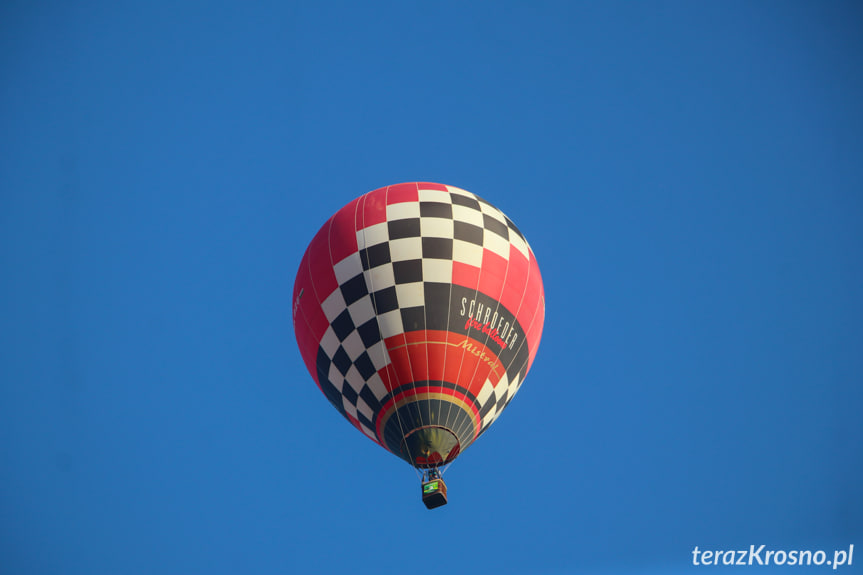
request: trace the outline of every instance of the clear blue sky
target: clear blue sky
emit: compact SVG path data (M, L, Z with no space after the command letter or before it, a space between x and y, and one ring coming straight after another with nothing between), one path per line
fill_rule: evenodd
M817 1L609 2L9 2L0 6L0 572L12 575L351 573L647 574L691 572L692 548L820 549L857 544L859 556L846 573L863 572L863 9L858 2ZM290 296L296 270L309 239L332 213L362 192L415 179L467 188L498 206L518 224L537 254L545 282L547 314L543 340L530 376L504 415L447 473L451 504L426 512L414 471L358 433L329 405L304 368L292 334Z

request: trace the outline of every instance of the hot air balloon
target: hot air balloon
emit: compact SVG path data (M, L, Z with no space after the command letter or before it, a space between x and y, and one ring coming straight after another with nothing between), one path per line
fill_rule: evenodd
M422 478L423 501L429 509L447 503L447 493L438 468L452 462L495 422L519 389L535 358L544 322L544 292L537 261L523 234L506 215L479 196L450 185L418 182L388 186L370 192L348 203L325 223L311 241L300 263L293 291L293 323L297 342L307 369L331 404L359 431L418 470Z

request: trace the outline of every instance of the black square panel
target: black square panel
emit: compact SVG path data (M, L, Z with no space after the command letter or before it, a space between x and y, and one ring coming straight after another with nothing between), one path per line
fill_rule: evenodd
M477 200L482 204L493 210L497 211L497 208L490 203L486 200L482 198L477 196Z
M370 420L361 412L358 411L356 416L359 422L368 429L373 430L375 429L375 424ZM364 389L368 389L365 386Z
M454 238L460 240L481 246L483 245L483 236L484 232L483 228L464 222L458 221L454 221Z
M352 304L364 296L368 294L363 274L358 274L340 286L343 297L347 305L351 305Z
M505 219L509 228L517 234L521 239L526 241L524 237L524 236L513 222L508 217L504 216Z
M450 310L450 314L429 314L426 319L426 329L435 330L447 330L450 317L458 314L458 307L450 305L450 301L452 288L450 284L430 282L424 282L424 295L425 307L428 309ZM463 318L460 323L464 324Z
M494 394L492 393L490 397L486 401L486 403L482 405L480 409L479 414L480 419L484 418L496 405L496 399Z
M409 260L393 262L393 267L394 279L396 284L401 284L418 282L422 281L422 259L416 259L414 260Z
M367 381L377 372L367 352L364 351L356 360L354 364L358 371L365 381Z
M453 260L453 240L448 238L426 237L422 237L422 254L423 258Z
M509 238L508 231L508 227L503 223L488 214L483 214L484 225L485 229L491 231L508 240Z
M344 409L341 398L341 392L329 381L329 373L332 362L324 350L319 348L317 356L317 379L323 392L331 403L340 413L344 414Z
M415 307L401 308L402 320L405 332L420 330L425 330L425 309L422 305Z
M374 292L372 295L373 304L376 314L380 315L396 309L398 308L398 301L395 286L390 286L390 287Z
M379 329L377 318L374 317L357 328L357 330L366 348L370 347L382 339Z
M339 346L337 351L333 358L333 363L339 371L343 376L347 373L350 368L352 364L350 358L346 352L343 347Z
M472 208L476 210L480 210L480 205L478 201L472 198L471 198L457 194L451 194L451 197L453 205L459 205Z
M358 396L358 393L353 389L349 383L345 382L343 385L342 392L343 397L348 400L351 404L356 405Z
M389 238L391 240L414 237L418 237L421 235L419 218L408 218L406 219L396 220L387 222Z
M348 309L346 309L332 321L331 325L339 341L343 341L356 329Z
M363 386L360 392L360 396L371 409L374 414L378 413L382 407L379 401L371 390L368 386ZM374 429L374 425L368 426L372 429Z
M364 270L368 270L387 263L391 262L391 257L388 242L383 242L360 251L361 262Z
M451 219L453 218L452 205L448 203L432 202L420 202L420 213L421 217L433 217Z

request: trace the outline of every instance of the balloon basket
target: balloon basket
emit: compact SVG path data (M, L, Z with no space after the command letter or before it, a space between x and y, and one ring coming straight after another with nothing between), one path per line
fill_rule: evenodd
M447 487L442 478L435 478L422 483L422 499L427 509L433 509L447 504Z

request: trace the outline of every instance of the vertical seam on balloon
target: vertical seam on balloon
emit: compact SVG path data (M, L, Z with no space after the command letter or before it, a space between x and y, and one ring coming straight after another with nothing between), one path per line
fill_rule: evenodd
M423 241L421 202L419 195L419 183L415 181L415 185L417 192L417 207L420 211L420 245L421 249L420 256L420 268L422 276L423 302L423 306L424 322L423 327L425 343L422 345L425 351L426 361L425 372L426 370L426 384L430 390L431 382L431 367L429 361L429 352L428 321L428 315L427 304L425 294L426 278L422 268L426 258L422 252L422 239ZM433 401L428 393L429 416L430 420L429 425L434 425L434 418Z
M395 380L395 386L390 381L392 389L389 393L395 398L395 391L402 386L399 380L398 371L390 355L383 333L381 331L381 343L389 361L387 373L392 373L392 376ZM388 197L389 190L391 186L387 185L384 194L384 222L389 228L389 221L387 217ZM398 409L396 409L396 415L403 442L405 435L404 427ZM377 305L373 297L372 299L376 316L376 322L378 319ZM387 430L382 427L382 441L386 443L385 435ZM405 446L408 452L408 458L413 459L412 455L406 441ZM365 226L363 229L363 239L365 245ZM390 244L389 232L387 232L387 243ZM404 326L402 322L402 336L405 337L404 332ZM414 469L416 469L412 462L409 462ZM399 305L399 313L401 313L401 306ZM408 361L410 366L410 359L408 355ZM373 279L372 273L369 280ZM398 456L401 457L399 453L394 453ZM378 324L379 329L380 331L380 324Z
M463 350L459 364L459 368L456 374L455 381L453 382L454 386L458 387L465 356L465 351ZM450 426L449 418L452 412L452 404L448 405L446 423L448 429ZM455 239L453 239L453 259L452 263L454 272L455 264ZM452 205L452 192L449 185L447 186L447 191L450 195L450 201ZM455 280L451 277L450 286L450 297L451 299L452 286ZM455 218L453 215L453 224L455 227ZM453 395L455 398L455 390L453 390ZM461 445L461 441L459 437L459 442ZM460 445L460 453L462 449ZM469 391L469 386L467 388ZM458 438L457 433L456 436Z
M505 285L510 263L510 258L507 257L506 269L500 291L496 297L489 294L485 294L494 299L494 300L497 305L496 310L498 310L501 304L499 300ZM482 430L482 423L480 419L479 428L474 431L474 440L478 437ZM499 212L506 222L506 217L501 210L487 202L484 202L498 212ZM482 345L488 349L488 342L490 338L490 332L486 337ZM473 375L471 378L472 383L474 378L475 378L480 366L478 362ZM479 293L479 288L480 282L478 277L476 293ZM484 228L483 234L490 233L495 233ZM481 278L483 266L481 263L480 270L480 278ZM483 247L483 260L485 257L485 247ZM508 243L511 247L511 240L508 239ZM482 214L482 207L480 207L480 211Z
M405 346L405 354L407 358L410 375L411 385L414 392L414 397L417 397L417 387L416 376L413 369L410 353L410 346ZM413 405L419 418L420 426L423 427L425 426L422 415L419 402L418 400L413 403ZM407 344L407 331L404 324L402 320L403 336ZM416 469L415 461L416 460L413 455L409 453L409 456L412 460L411 464ZM420 236L419 238L421 246L422 240L422 235L420 230ZM407 449L406 437L402 437L405 442L405 448ZM399 306L400 314L402 309L400 301ZM419 201L417 195L417 207L419 207ZM420 259L422 262L422 252L420 252ZM418 186L415 182L414 184L417 188L418 192ZM425 303L423 300L423 306L425 309ZM387 189L387 195L389 190L389 185ZM411 424L413 427L413 422Z
M458 386L464 362L466 351L463 349L459 364L459 368L456 374L455 381L453 382L454 386ZM450 428L450 417L452 413L452 404L447 405L447 415L446 424L447 428ZM453 239L453 272L455 267L455 239ZM450 195L450 201L452 204L452 192L449 185L447 186L447 191ZM450 284L450 296L451 298L452 286L455 280L451 277ZM457 433L453 430L459 440L460 446L460 454L462 450L461 444L461 440ZM468 384L465 388L470 392L470 385ZM464 191L471 195L475 194L458 188L462 191ZM455 218L453 215L453 226L455 226ZM455 397L455 390L453 390L452 396ZM478 279L476 290L478 291ZM481 272L481 264L480 266L480 274Z
M425 352L426 362L425 368L426 376L426 384L430 389L431 375L431 368L429 362L429 343L427 321L428 317L425 293L426 278L424 273L422 273L422 268L425 258L422 253L422 241L423 237L422 228L422 217L420 214L420 267L422 275L423 303L424 325L423 323L424 342L423 347ZM432 400L427 391L426 395L429 408L430 426L434 424L432 420L434 414ZM421 202L419 196L419 182L414 182L417 193L417 209L421 209ZM421 426L425 426L422 416L421 403L417 401L417 410L420 417Z
M386 365L384 369L389 373L391 366L395 372L387 347L385 344L379 321L377 305L373 295L374 293L374 287L373 274L369 273L369 285L368 287L371 301L375 315L375 319L381 339L380 340L380 345L386 355L387 361ZM361 202L357 202L357 210L355 211L354 226L354 233L356 236L358 213L362 213L362 226L361 230L363 238L363 248L358 247L358 252L367 248L365 224L365 206L369 193L362 195ZM383 431L378 437L381 444L389 451L391 451L387 445ZM382 412L383 404L374 417L373 425ZM403 429L399 418L399 426L403 433ZM363 274L365 278L365 269Z
M444 355L441 370L441 388L446 389L443 383L446 382L446 374L447 356L449 349L450 318L451 314L452 291L453 281L452 275L454 264L454 255L451 251L450 265L449 292L447 302L447 307L446 316L447 320L446 327L444 331ZM444 422L443 417L444 400L439 397L438 416L440 424L445 428L451 431L448 419ZM457 383L452 381L453 387L451 394L454 400ZM452 195L447 186L447 192L450 202L450 208L452 211ZM456 457L461 453L461 439L456 433L456 439L459 444L459 451ZM454 228L456 218L452 217L452 223ZM449 407L447 415L451 413L451 405ZM445 462L449 455L448 453L444 461ZM447 463L444 470L449 467ZM454 243L454 232L452 242ZM442 394L446 396L446 391Z
M451 424L450 419L453 409L453 403L450 403L447 407L446 427L454 433L459 443L459 455L472 443L472 439L467 445L463 444L462 436L458 430L452 429L452 426L457 422L456 418ZM455 381L451 382L453 384L453 388L450 393L455 400L464 361L467 352L463 347L459 364L459 368L456 374ZM455 239L453 233L453 250L451 263L454 273L455 263ZM452 198L452 186L446 186L450 199L450 204L454 205ZM449 299L451 304L453 285L455 281L451 276L450 281L450 295ZM470 386L468 381L468 385L463 387L467 392L473 394L470 390ZM448 309L447 338L448 344L449 324L449 311ZM470 195L476 196L469 191L456 188ZM445 472L455 460L449 462L444 470ZM445 360L446 355L449 345L445 345ZM479 276L478 275L476 291L478 291ZM453 226L455 226L455 217L453 214ZM478 412L480 407L475 401ZM481 274L481 264L479 269Z

